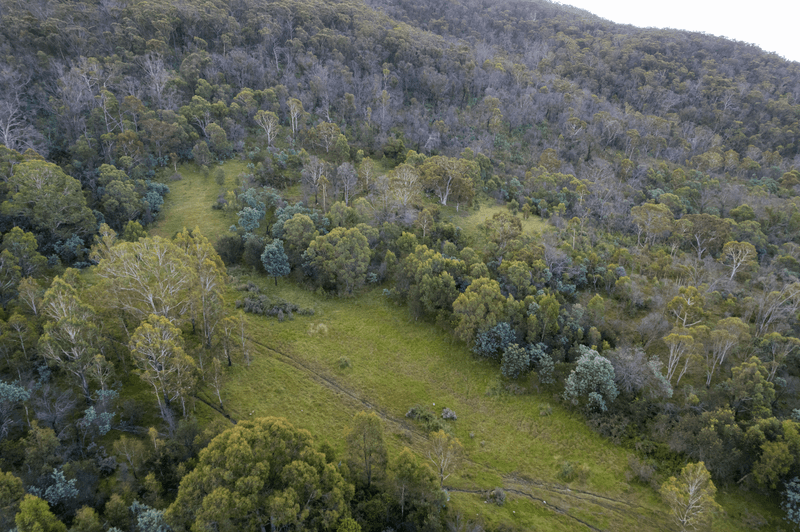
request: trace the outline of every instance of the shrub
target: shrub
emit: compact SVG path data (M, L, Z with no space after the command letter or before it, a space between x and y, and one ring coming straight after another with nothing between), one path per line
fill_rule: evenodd
M565 482L570 482L577 480L583 482L589 477L590 469L585 465L567 461L563 461L556 476Z
M614 381L615 374L614 369L609 360L599 355L596 351L580 346L583 354L578 361L576 366L567 379L565 385L564 398L577 405L580 401L589 411L596 411L605 412L607 408L606 401L611 402L617 397L619 393Z
M513 343L508 345L502 355L501 372L505 378L517 379L523 372L527 371L530 363L530 356L527 350L517 344Z
M241 308L246 312L259 315L270 316L286 319L293 319L294 312L303 315L314 315L313 309L302 309L296 304L277 298L274 301L266 295L260 294L253 297L247 296L242 300L237 300L235 303L236 308Z
M796 477L786 483L786 488L783 494L784 501L781 503L781 507L786 513L785 520L796 525L800 525L800 478Z
M447 423L442 419L438 417L429 409L420 405L415 405L406 413L406 417L420 422L428 432L436 432L440 430L450 433L451 429Z
M507 348L512 343L516 341L516 335L508 322L502 322L485 332L481 332L476 335L475 343L472 349L474 353L487 358L498 358Z
M654 477L656 471L654 466L647 462L640 460L635 456L631 455L628 459L628 465L630 469L626 474L626 480L630 482L635 480L643 484L650 484Z
M491 502L501 507L503 506L506 500L506 492L501 488L497 487L490 491L488 499Z

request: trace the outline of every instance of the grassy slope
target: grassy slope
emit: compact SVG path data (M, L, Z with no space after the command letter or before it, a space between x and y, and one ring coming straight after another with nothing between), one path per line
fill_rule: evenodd
M406 310L385 299L377 288L350 300L324 298L281 280L277 289L269 278L255 278L265 294L281 297L315 310L315 315L281 323L271 319L248 316L253 356L251 367L234 367L224 393L226 407L234 419L265 415L283 416L342 450L342 434L354 413L372 407L385 418L393 453L408 445L422 455L424 432L403 416L412 405L424 404L438 413L444 405L456 411L459 417L452 427L468 451L469 461L449 481L453 504L467 515L478 514L489 523L509 523L526 530L584 530L588 529L613 530L671 530L666 509L652 488L626 483L627 453L589 431L581 417L562 408L551 390L542 389L526 395L486 394L492 390L502 389L497 366L473 359L467 349L435 326L411 320ZM220 187L211 179L183 170L184 180L169 183L172 191L165 206L167 216L150 233L170 236L183 227L198 226L212 241L234 221L231 215L209 209ZM745 497L733 490L717 496L729 515L715 522L714 530L752 530L748 517L762 515L778 526L772 506L749 493ZM492 205L470 213L451 213L454 222L474 235L476 225L501 209ZM566 461L589 467L587 477L565 485L556 475ZM504 486L510 498L502 508L486 503L478 492ZM228 189L243 166L240 162L225 165ZM532 217L525 230L539 230L545 225ZM232 302L238 295L231 289L227 299ZM351 367L342 368L342 359L347 359ZM552 415L539 415L551 407ZM323 323L328 332L316 330ZM248 276L235 272L244 281Z
M210 207L216 202L219 193L222 188L229 190L235 188L236 177L241 173L246 171L246 163L239 161L228 161L223 167L226 174L224 186L218 185L212 175L218 166L210 165L210 175L204 178L196 165L185 165L180 168L181 180L167 182L171 192L166 196L163 209L166 214L148 229L149 235L171 238L185 227L189 229L200 227L201 233L214 242L231 224L236 222L235 216L220 210L214 210Z

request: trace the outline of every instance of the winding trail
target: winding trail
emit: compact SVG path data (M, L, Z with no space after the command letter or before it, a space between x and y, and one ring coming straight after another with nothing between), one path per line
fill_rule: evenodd
M527 477L523 475L504 472L466 458L473 466L495 474L503 479L502 489L509 493L538 502L555 513L568 518L585 529L597 532L611 532L618 529L621 523L633 524L644 521L652 528L655 523L666 523L665 516L653 515L651 510L624 500ZM418 449L427 442L427 437L415 424L404 418L397 418L359 395L330 376L321 372L305 361L282 350L280 346L272 347L254 338L249 338L250 342L282 362L297 369L322 386L330 390L357 409L373 410L390 426L409 436ZM475 494L486 498L489 490L471 490L445 486L450 492ZM205 400L197 398L235 423L237 421L231 415ZM595 517L594 524L586 519L587 515ZM609 523L606 527L597 526L599 522ZM659 529L668 530L661 525Z

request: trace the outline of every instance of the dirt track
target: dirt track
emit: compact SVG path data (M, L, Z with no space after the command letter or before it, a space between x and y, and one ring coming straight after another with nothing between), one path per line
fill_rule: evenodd
M624 500L527 477L521 474L498 471L481 463L468 460L476 466L504 478L502 489L511 494L538 502L555 513L568 518L586 530L601 532L617 530L622 523L646 523L650 529L657 523L666 523L666 517L661 515L645 515L651 512L640 506L634 505ZM271 347L253 338L248 338L252 344L271 354L278 360L304 373L316 382L330 390L355 408L374 411L386 422L390 430L408 435L415 446L421 448L428 439L417 425L404 418L396 418L338 382L330 376L322 373L301 359L285 352L279 347ZM448 491L456 493L468 493L485 497L492 487L471 490L445 486ZM207 401L199 397L197 398L235 423L235 417ZM610 524L605 528L600 527L601 522ZM662 525L658 529L669 530Z

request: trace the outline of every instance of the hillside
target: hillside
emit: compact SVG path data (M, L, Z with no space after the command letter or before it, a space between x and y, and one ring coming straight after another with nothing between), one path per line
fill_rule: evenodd
M697 526L715 530L789 529L796 524L800 489L800 240L800 66L746 44L695 33L626 27L550 1L240 1L20 3L0 0L0 172L0 529L99 530L667 530ZM702 512L677 519L690 475L700 476Z

